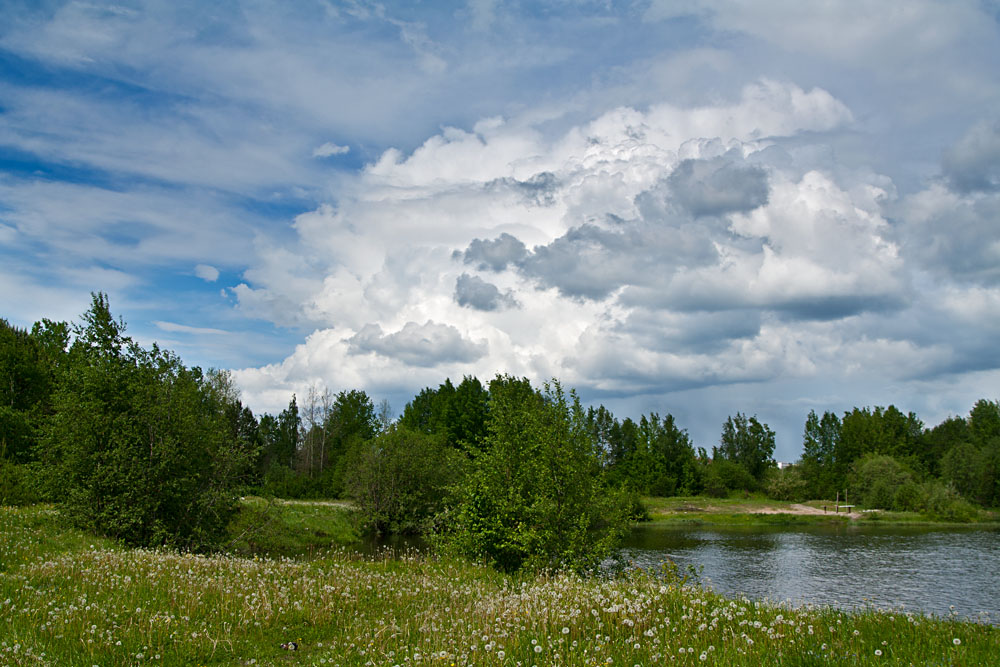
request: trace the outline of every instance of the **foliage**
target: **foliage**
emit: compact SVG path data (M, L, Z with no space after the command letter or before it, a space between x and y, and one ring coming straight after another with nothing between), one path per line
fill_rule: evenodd
M79 526L137 545L169 544L187 548L209 548L220 539L235 508L235 488L258 452L246 449L234 439L226 419L227 399L199 369L187 369L176 356L158 349L145 350L124 334L124 323L113 319L106 295L96 294L72 345L63 381L53 396L53 413L44 435L44 459L63 492L63 511Z
M915 482L912 471L892 457L882 454L868 454L860 459L854 464L849 486L852 500L865 507L892 510L904 510L915 509L911 506L906 506L907 495L913 493L905 491L900 496L900 490Z
M904 414L891 404L888 408L856 408L845 414L841 421L841 432L834 458L833 469L835 488L841 489L846 486L854 462L867 454L878 454L892 457L899 461L906 460L911 468L923 469L919 454L923 425L913 412Z
M610 482L642 495L670 496L697 492L701 487L701 479L690 438L685 430L678 427L672 414L667 414L661 419L657 413L642 416L638 424L628 418L620 423L603 405L597 409L589 408L586 414L587 425L603 458Z
M767 470L775 465L773 454L775 446L775 434L766 423L759 422L755 415L749 418L738 412L735 417L728 417L723 427L718 452L721 457L743 467L755 481L760 482Z
M23 463L33 459L40 427L50 411L50 405L59 358L64 353L67 325L63 323L56 324L47 320L34 326L32 333L10 326L6 320L0 318L0 442L3 446L0 457Z
M358 442L349 458L346 485L347 493L355 502L363 527L374 532L408 533L423 532L436 514L442 510L449 488L460 480L465 468L465 457L438 437L396 426L371 440Z
M425 388L406 406L400 420L401 425L411 430L440 436L451 446L466 450L474 450L486 434L486 426L489 409L489 392L478 379L472 376L465 376L456 388L448 378L437 389Z
M535 391L527 380L500 375L490 383L491 404L488 431L481 451L475 456L475 466L459 487L457 502L450 518L451 524L440 540L446 551L486 561L504 571L591 567L612 551L627 527L628 507L622 496L605 487L596 447L586 423L585 414L574 393L567 397L557 381L546 385L544 392Z
M30 464L17 464L3 457L3 449L0 445L0 506L8 505L19 506L34 504L44 499L41 494L42 490L37 480L37 466Z
M764 489L768 497L781 500L802 502L808 498L808 486L800 466L790 466L782 469L772 468L766 472L764 482Z
M839 445L841 426L839 418L833 412L824 412L822 418L817 417L815 411L810 411L805 424L803 439L803 453L800 466L801 473L807 494L814 498L833 498L836 492L837 484L834 474L834 465Z
M757 489L758 483L743 466L736 462L717 457L707 464L703 474L704 493L712 497L720 498L727 497L731 491L738 491L749 492Z

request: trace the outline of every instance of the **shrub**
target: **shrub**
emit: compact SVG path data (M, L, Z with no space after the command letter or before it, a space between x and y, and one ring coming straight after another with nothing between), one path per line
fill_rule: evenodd
M807 491L807 485L800 470L796 465L782 469L772 468L765 474L764 489L768 497L780 500L795 501L801 501L806 499Z
M897 509L897 493L902 486L915 482L911 471L892 457L883 455L869 454L856 461L852 467L849 487L854 500L858 503L867 507L892 510ZM912 498L912 491L905 491L901 499L905 500Z
M544 394L531 388L527 380L498 376L490 385L491 401L487 435L474 459L473 468L458 489L457 501L451 513L451 527L438 538L442 549L470 558L481 559L503 571L555 569L585 569L596 565L616 548L628 525L629 506L623 494L606 487L595 443L578 399L572 392L568 400L557 382L547 385Z
M0 506L7 505L28 505L40 502L43 498L37 478L37 470L28 464L16 464L0 457Z
M705 472L704 481L704 494L714 497L727 497L731 491L739 490L744 491L755 491L758 487L757 482L749 472L740 464L724 458L716 458L709 463Z
M423 532L434 515L443 509L448 490L461 476L465 466L464 454L446 445L443 438L400 427L392 427L373 439L356 444L345 467L347 471L346 484L349 496L354 499L364 527L375 532Z

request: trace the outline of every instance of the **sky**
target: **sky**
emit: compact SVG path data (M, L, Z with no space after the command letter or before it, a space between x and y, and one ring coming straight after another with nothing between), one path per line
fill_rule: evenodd
M932 425L1000 395L1000 5L992 0L833 2L728 1L368 2L364 0L76 2L0 0L0 316L23 328L42 318L78 321L96 291L104 291L136 340L172 349L190 365L231 369L247 405L274 414L312 387L362 390L400 412L419 389L472 374L485 381L499 373L562 382L588 404L605 404L619 417L672 413L697 446L712 448L730 414L756 415L777 433L777 460L798 459L806 414L892 404Z

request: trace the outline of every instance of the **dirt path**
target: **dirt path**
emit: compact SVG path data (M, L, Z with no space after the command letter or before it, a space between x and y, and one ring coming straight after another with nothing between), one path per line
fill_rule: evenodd
M800 515L813 515L836 514L832 506L829 507L825 513L823 509L797 503L789 506L776 508L772 507L764 507L752 510L751 513L770 514L777 514L782 513ZM846 516L853 519L857 519L862 516L860 512L852 512L840 511L839 515Z

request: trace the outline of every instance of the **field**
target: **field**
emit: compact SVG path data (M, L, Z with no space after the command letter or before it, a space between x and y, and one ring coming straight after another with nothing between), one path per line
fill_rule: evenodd
M663 498L657 497L643 497L642 503L650 520L657 522L698 525L703 524L728 525L797 525L826 524L852 521L915 525L945 525L945 522L934 520L915 512L859 511L855 508L849 515L844 509L835 512L835 500L816 500L800 503L770 499L757 495L750 495L745 497L715 498L700 496ZM977 523L995 525L998 521L997 511L981 510Z
M0 665L526 665L772 665L988 665L1000 651L1000 635L993 626L950 619L929 619L912 613L864 611L849 614L828 609L791 609L765 602L723 598L692 584L667 564L661 572L625 572L616 577L563 575L511 577L474 565L412 554L397 558L365 558L344 550L315 552L307 559L193 555L123 548L66 527L53 507L0 508ZM281 647L295 641L296 651Z

